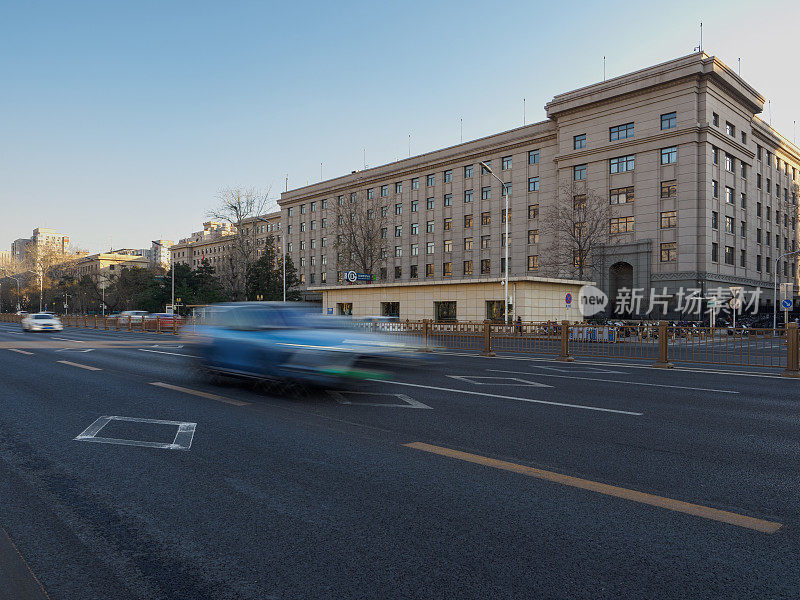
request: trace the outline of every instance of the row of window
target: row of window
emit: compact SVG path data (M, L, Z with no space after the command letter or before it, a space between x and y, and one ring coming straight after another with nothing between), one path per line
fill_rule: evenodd
M610 142L633 138L635 131L635 124L631 122L625 124L613 126L609 128L609 140ZM669 112L661 115L661 130L665 130L672 129L677 127L677 112ZM584 133L573 136L573 149L578 150L587 147L587 134Z
M609 160L609 173L614 174L632 171L635 169L635 155L627 155L613 158ZM677 147L673 146L660 149L660 165L677 164ZM587 176L587 164L573 165L573 180L576 181L586 180Z
M768 255L764 261L762 254L757 254L756 259L755 271L762 272L762 263L767 273L771 273L772 258ZM735 247L725 245L723 260L726 265L735 266ZM716 242L712 242L711 251L711 260L714 262L719 262L719 244ZM747 252L743 248L739 253L739 267L747 267ZM790 275L790 263L787 261L783 261L783 275L787 277ZM791 268L794 272L794 263Z

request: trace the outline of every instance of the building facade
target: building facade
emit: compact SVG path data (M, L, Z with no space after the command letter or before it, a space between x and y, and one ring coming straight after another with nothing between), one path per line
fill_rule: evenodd
M54 229L38 227L33 232L31 238L21 238L14 241L11 246L11 254L13 259L17 261L23 261L27 259L32 248L38 247L42 248L46 247L51 249L60 254L67 254L69 250L70 240L68 236L57 233Z
M781 256L797 250L799 149L757 116L763 110L764 98L718 58L697 53L553 97L546 107L545 121L283 193L280 201L288 251L306 288L341 284L343 273L353 267L333 249L342 206L370 203L386 217L381 236L385 253L374 275L379 283L399 283L502 277L505 251L503 184L510 196L509 272L511 276L565 276L546 271L556 234L545 219L563 189L569 189L577 203L589 193L603 197L608 204L607 239L593 255L590 276L613 300L621 289L643 288L646 303L651 287L675 301L680 289L700 289L704 296L717 287L772 288L774 279L797 282L797 256ZM503 183L479 166L484 161Z
M134 268L147 268L149 264L149 259L130 250L121 250L84 256L76 260L72 268L75 276L79 279L85 276L93 277L100 283L101 287L105 287L111 277L119 272L123 267Z

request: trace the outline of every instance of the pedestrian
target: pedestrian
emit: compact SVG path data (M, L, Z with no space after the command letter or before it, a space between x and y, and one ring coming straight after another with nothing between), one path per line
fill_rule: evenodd
M517 334L522 335L522 321L521 316L517 316L516 323Z

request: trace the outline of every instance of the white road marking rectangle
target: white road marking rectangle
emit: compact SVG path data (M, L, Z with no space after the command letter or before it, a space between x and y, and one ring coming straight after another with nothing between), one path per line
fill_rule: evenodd
M139 351L169 355L196 358L200 358L199 356L187 354L171 352L154 350L144 349L140 348Z
M188 451L191 447L197 423L140 418L113 416L102 416L97 419L73 440L80 441L86 441L110 444L136 446L161 449L180 450ZM175 437L171 443L165 443L115 438L95 437L111 420L141 423L146 423L164 425L173 425L178 427Z
M24 350L12 348L11 348L7 350L9 350L13 352L25 355L33 355L33 353Z

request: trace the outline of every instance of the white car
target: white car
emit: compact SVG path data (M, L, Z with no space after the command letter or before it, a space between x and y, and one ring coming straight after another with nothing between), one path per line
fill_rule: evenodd
M143 318L144 317L149 314L147 311L139 310L130 310L126 311L122 311L118 316L120 323L123 324L127 323L130 318L130 323L141 323Z
M23 332L24 331L63 331L63 326L61 320L51 313L36 313L34 314L30 314L24 317L21 322Z

